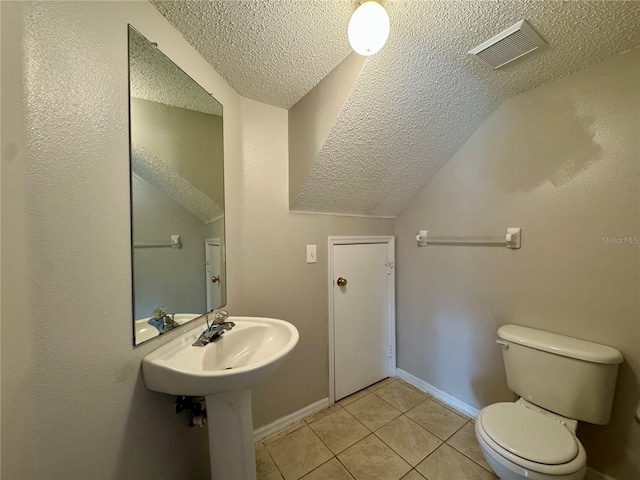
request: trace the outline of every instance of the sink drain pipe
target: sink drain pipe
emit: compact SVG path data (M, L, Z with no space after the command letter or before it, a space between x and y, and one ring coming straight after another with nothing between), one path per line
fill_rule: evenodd
M204 397L197 397L177 396L175 403L175 413L179 414L185 411L189 411L188 423L189 427L199 426L201 428L207 424L206 402Z

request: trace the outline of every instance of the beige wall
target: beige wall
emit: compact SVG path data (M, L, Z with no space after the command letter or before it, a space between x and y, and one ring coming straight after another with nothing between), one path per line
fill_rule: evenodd
M224 105L224 129L227 220L228 307L232 314L273 316L289 320L298 327L302 339L292 358L277 375L254 391L256 427L328 396L326 235L392 234L393 220L289 214L287 182L287 111L241 99L205 62L148 2L79 2L2 2L2 114L2 477L8 479L134 478L139 479L208 478L207 430L186 428L184 416L173 415L173 397L145 390L140 374L140 358L179 333L170 332L137 348L132 347L129 199L127 52L127 22L136 27ZM305 244L318 244L318 264L305 264Z
M608 244L604 237L640 237L639 181L640 155L640 53L637 49L510 99L489 118L396 219L397 250L397 319L399 367L475 407L513 398L506 385L500 352L494 341L497 327L512 322L615 346L624 353L625 361L621 368L611 424L605 427L580 425L579 436L588 451L588 465L619 480L640 478L640 426L632 417L640 395L640 257L638 244ZM416 247L415 235L420 228L435 234L497 235L511 225L523 228L522 249L514 251L499 247L442 246Z

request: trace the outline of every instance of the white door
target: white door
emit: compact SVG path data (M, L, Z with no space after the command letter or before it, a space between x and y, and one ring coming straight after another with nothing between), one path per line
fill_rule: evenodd
M205 252L206 266L205 281L207 286L206 290L207 294L207 311L210 311L221 306L221 260L220 243L219 239L213 238L209 238L205 240Z
M391 374L392 357L395 349L392 343L393 321L393 239L383 243L353 244L334 244L330 271L332 272L334 367L334 400L338 400L383 379Z

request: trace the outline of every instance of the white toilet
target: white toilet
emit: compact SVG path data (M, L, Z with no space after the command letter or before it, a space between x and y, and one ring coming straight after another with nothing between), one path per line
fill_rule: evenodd
M481 410L476 421L476 435L486 460L502 480L583 480L586 469L586 453L576 434L577 420L598 424L609 423L619 363L623 361L621 353L614 348L544 331L513 325L504 325L498 331L509 388L521 397L518 401L492 404Z

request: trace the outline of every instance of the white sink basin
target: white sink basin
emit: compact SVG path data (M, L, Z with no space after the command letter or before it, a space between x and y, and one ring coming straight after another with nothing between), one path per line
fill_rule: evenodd
M236 390L248 389L265 378L280 366L298 342L299 336L297 329L290 323L276 319L257 317L229 317L235 324L234 328L226 332L218 339L203 347L191 346L203 331L202 326L192 329L145 356L142 362L144 382L150 390L174 395L205 396Z

